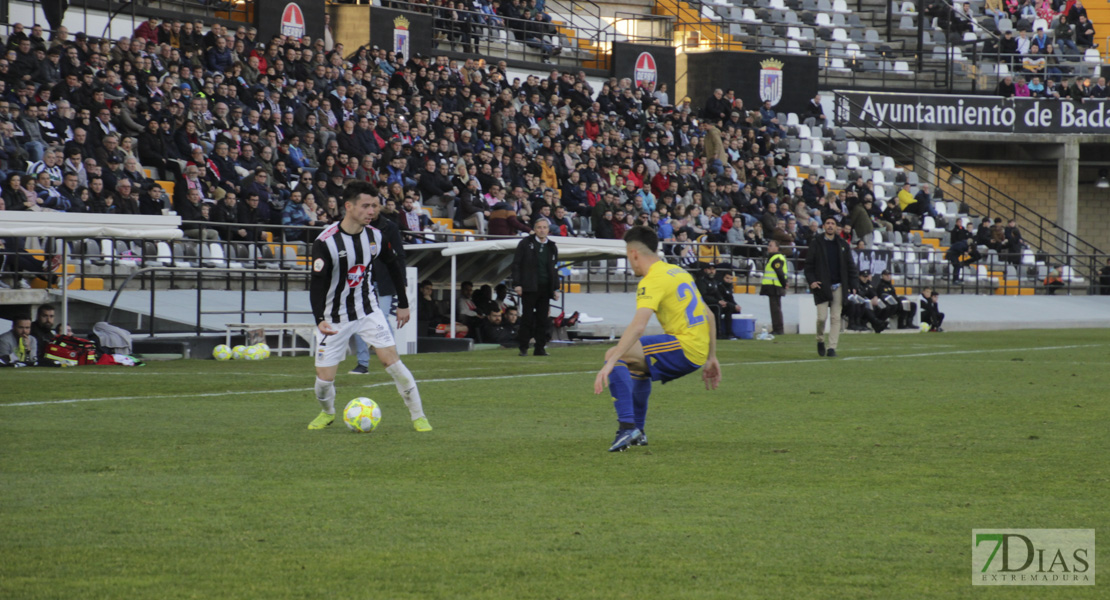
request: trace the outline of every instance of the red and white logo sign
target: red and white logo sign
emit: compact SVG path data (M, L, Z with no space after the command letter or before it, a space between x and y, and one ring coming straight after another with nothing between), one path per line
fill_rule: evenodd
M347 277L347 281L349 288L357 288L362 284L365 277L365 266L361 265L357 265L348 269Z
M634 84L638 87L646 87L650 84L655 85L658 79L658 73L655 60L652 54L648 52L642 52L636 60L634 74Z
M289 37L300 38L304 36L306 31L305 20L302 10L298 4L290 1L285 7L282 13L280 24L280 30L282 35Z

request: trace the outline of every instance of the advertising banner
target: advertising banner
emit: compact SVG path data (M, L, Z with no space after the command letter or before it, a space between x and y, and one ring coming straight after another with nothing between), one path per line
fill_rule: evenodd
M665 84L672 104L675 100L675 48L670 46L661 46L620 42L614 42L612 46L613 58L613 75L619 79L630 78L636 86L646 88L653 92L659 90L660 86Z
M1088 100L1081 102L1051 99L1009 98L985 96L930 95L844 91L837 91L836 96L836 117L838 125L852 127L877 127L888 126L905 130L948 131L952 132L1086 134L1110 133L1110 103L1105 100Z
M324 0L298 0L294 1L266 0L256 4L257 26L259 33L258 39L268 44L273 35L284 35L296 38L308 36L315 40L324 36L325 4Z
M431 42L433 38L433 20L431 15L373 7L370 11L370 44L404 55L405 63L416 54L432 55Z
M809 102L818 92L818 66L817 57L785 54L781 55L747 52L716 51L687 54L687 93L693 101L697 110L712 93L714 88L733 89L738 97L742 99L747 110L757 110L768 100L776 112L792 113L805 113Z

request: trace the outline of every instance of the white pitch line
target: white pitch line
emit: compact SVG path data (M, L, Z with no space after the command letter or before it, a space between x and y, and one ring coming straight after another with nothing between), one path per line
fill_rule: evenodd
M215 392L171 395L145 396L126 396L9 403L0 404L0 408L5 407L34 406L118 400L157 399L175 399L241 395L255 395L312 391L314 388L292 388L272 390ZM845 357L843 361L867 361L871 360L939 356L1015 352L1046 351L1098 347L1105 344L1086 344L1042 347L1006 348L892 355L882 355L855 357ZM595 370L544 373L444 378L417 380L421 384L467 381L481 381L589 374L595 373ZM830 364L837 362L822 358L807 359L722 363L721 367L797 364L820 362ZM392 381L371 383L361 387L372 388L394 385Z

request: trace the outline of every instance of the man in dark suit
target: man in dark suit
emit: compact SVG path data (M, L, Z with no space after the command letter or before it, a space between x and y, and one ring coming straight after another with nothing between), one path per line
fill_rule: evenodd
M815 237L808 247L804 271L817 307L817 349L819 356L835 357L840 330L842 309L845 297L850 293L855 294L858 286L858 270L847 242L837 234L837 223L831 216L823 221L823 235ZM828 337L828 345L826 351L825 322L831 320Z
M522 316L518 339L521 356L526 356L530 339L535 338L534 356L546 356L547 328L551 299L558 299L558 277L555 266L558 261L558 252L555 242L548 238L550 225L545 218L535 222L533 234L524 238L518 245L512 265L512 278L516 292L521 298Z

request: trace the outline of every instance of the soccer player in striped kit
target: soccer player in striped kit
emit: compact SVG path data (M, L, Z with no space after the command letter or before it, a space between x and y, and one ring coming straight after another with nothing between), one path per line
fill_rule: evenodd
M379 308L371 281L371 271L374 259L380 257L397 289L397 328L403 328L411 316L404 284L403 266L388 245L383 243L381 231L369 225L381 207L378 189L370 183L356 181L346 185L343 194L345 214L342 220L324 230L314 242L310 298L317 329L315 336L317 348L315 358L316 373L315 394L323 410L307 427L311 430L324 429L335 421L335 377L339 364L345 357L351 336L358 335L373 348L387 373L391 375L408 409L416 431L425 432L433 430L423 412L421 400L415 379L400 359L385 311Z

